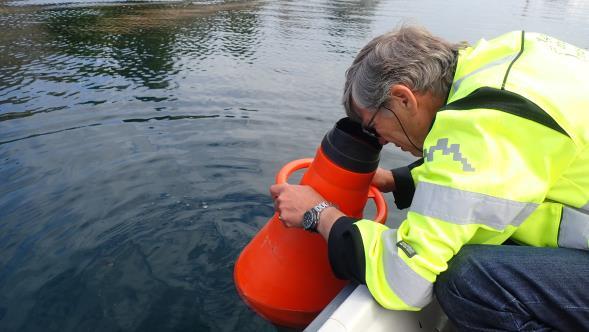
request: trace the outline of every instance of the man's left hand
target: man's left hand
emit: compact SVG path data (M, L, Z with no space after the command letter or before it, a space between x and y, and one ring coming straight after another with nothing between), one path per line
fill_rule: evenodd
M305 212L321 202L325 199L311 187L304 185L278 184L270 186L270 192L274 201L275 209L279 215L279 217L286 227L302 227L303 216Z

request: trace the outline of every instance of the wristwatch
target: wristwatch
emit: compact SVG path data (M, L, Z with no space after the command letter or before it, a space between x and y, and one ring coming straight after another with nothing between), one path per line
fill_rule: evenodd
M323 201L318 204L304 213L302 225L305 230L313 232L317 232L317 229L320 218L320 215L323 210L329 207L337 207L334 203Z

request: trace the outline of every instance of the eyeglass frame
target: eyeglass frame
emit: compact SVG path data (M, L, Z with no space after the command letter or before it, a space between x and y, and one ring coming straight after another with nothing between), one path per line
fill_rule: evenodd
M362 125L362 130L365 134L377 139L381 138L380 134L378 133L374 127L374 121L376 116L380 110L380 109L384 107L385 106L382 106L377 108L377 109L372 116L366 126Z

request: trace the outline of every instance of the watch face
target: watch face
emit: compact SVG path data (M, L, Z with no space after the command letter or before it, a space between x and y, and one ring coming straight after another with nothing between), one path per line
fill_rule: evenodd
M315 223L315 211L314 209L310 209L304 213L303 220L303 228L306 230L311 230Z

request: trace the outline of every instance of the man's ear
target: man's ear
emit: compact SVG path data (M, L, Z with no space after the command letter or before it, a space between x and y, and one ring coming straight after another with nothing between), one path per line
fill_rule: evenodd
M396 84L390 87L390 95L396 107L400 111L409 111L409 112L417 110L417 100L415 96L411 90L407 86L400 84Z

